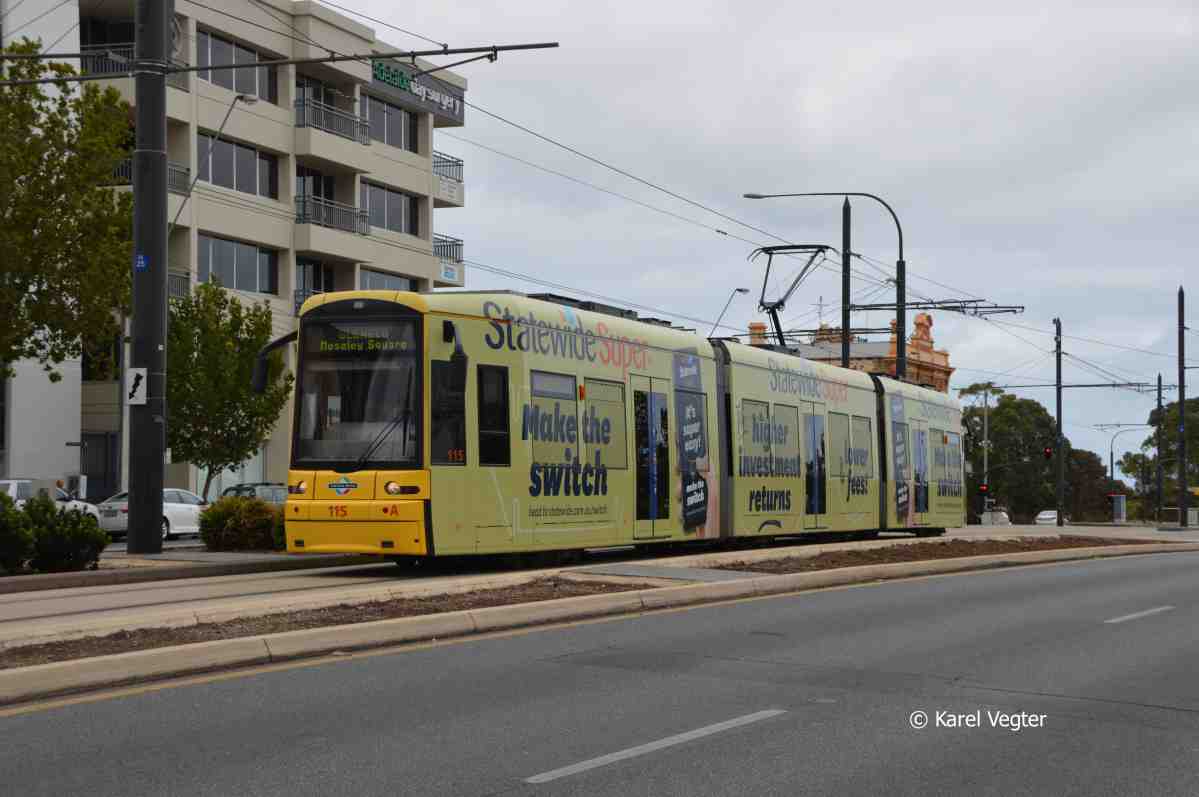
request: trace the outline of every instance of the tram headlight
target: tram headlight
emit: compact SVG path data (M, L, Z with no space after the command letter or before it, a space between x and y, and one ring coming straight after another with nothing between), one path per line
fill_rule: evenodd
M396 481L389 481L384 485L385 492L390 495L399 495L401 492L401 487Z

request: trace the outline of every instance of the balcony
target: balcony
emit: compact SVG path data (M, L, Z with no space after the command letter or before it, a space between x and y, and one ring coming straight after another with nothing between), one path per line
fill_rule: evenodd
M433 174L433 198L435 207L463 207L464 201L463 164L461 159L434 151L433 156L432 168Z
M463 263L463 240L438 234L434 234L433 239L433 251L435 256L444 261L447 260L454 263Z
M168 281L167 285L168 299L186 298L190 294L191 288L191 275L188 270L175 266L170 266L168 272Z
M370 145L370 132L367 120L351 112L309 99L302 99L295 102L295 123L298 128L313 128L327 132L340 137L366 145Z
M130 43L114 44L84 45L80 50L83 54L80 60L80 69L83 74L94 75L109 75L124 76L133 71L134 51L134 44ZM171 73L166 76L166 85L185 91L189 90L189 73ZM186 62L172 58L170 63L174 66L188 66Z
M338 230L365 235L370 235L369 215L366 210L361 210L352 206L313 196L304 195L295 197L296 213L296 223L301 224L313 224Z
M444 177L454 180L461 184L464 180L463 175L464 160L435 151L433 153L433 172L438 175Z
M167 187L170 192L186 196L190 193L191 177L189 167L178 163L168 162L167 167ZM123 161L114 169L112 185L121 186L132 185L133 177L133 169L132 158Z

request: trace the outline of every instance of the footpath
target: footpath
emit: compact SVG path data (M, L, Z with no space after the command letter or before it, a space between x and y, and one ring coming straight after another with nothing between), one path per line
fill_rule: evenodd
M974 555L974 551L1005 550L1000 543L1016 541L1025 546L1052 547L1059 530L1054 527L970 528L933 540L901 537L862 542L786 545L621 561L612 555L579 566L523 570L469 569L433 574L388 563L309 568L56 588L0 594L0 661L8 650L156 629L217 628L235 621L281 616L270 629L304 628L160 648L0 670L0 703L20 702L73 691L324 654L591 617L632 613L737 598L773 595L865 581L1134 554L1199 552L1199 532L1178 533L1127 527L1070 527L1061 531L1096 541L1071 540L1069 549ZM395 601L424 602L419 615L325 627L304 626L305 612L337 607L344 618L348 607L367 607ZM247 555L174 550L160 555L167 564L123 569L268 565L305 559L272 554L253 555L256 559L228 559ZM539 602L498 605L471 597L507 590L517 597L549 583L573 588L556 594L583 595L556 599L528 598ZM948 543L942 554L954 557L906 562L903 548ZM809 572L804 562L830 561L819 568ZM1116 541L1135 540L1141 544L1112 544ZM881 562L857 567L857 561Z

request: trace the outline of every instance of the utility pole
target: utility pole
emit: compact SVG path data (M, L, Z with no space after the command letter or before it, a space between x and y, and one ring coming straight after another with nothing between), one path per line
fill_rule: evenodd
M1062 427L1062 355L1061 344L1062 338L1060 318L1054 318L1055 330L1056 386L1056 437L1055 448L1057 460L1056 465L1056 522L1058 527L1062 527L1064 523L1063 513L1064 509L1065 455L1064 449Z
M131 367L146 369L145 403L130 406L129 499L128 546L129 553L161 553L162 539L164 460L166 428L166 373L165 340L167 305L167 217L166 88L165 77L174 11L174 0L137 0L135 12L135 79L136 145L133 156L134 236L132 346Z
M896 378L900 381L906 381L907 360L906 353L906 265L902 251L902 238L900 244L900 252L896 268L896 322L897 326L896 355Z
M983 513L989 511L990 507L990 501L989 492L990 488L989 471L989 395L991 387L989 382L984 391L984 401L983 430L984 434L983 447L983 484L988 485L988 494L983 496Z
M1157 422L1155 431L1156 463L1156 507L1155 520L1160 523L1161 519L1163 484L1162 449L1162 427L1164 419L1162 405L1162 376L1159 372L1157 380Z
M1178 386L1179 432L1178 457L1180 526L1185 529L1188 525L1188 499L1189 495L1187 473L1186 424L1185 411L1186 407L1185 362L1185 299L1184 288L1180 286L1178 292Z
M850 293L851 223L851 206L847 196L843 201L842 216L842 294L841 367L848 368L850 357L850 310L851 302Z

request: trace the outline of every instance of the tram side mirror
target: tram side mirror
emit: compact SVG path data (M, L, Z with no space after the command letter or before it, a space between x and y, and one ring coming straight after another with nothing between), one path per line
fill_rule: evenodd
M294 341L298 338L298 331L293 331L268 344L260 350L256 358L251 378L251 388L257 395L266 392L270 368L270 356L274 350Z

